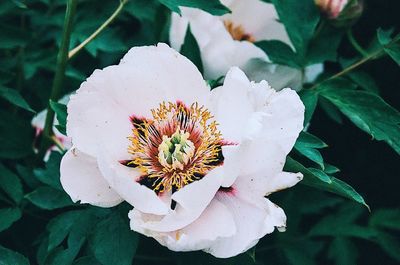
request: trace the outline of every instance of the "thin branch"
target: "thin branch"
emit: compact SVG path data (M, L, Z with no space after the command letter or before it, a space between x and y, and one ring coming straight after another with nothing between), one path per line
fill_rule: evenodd
M314 89L321 85L321 84L331 80L335 79L344 75L348 73L362 65L367 62L373 59L375 59L379 57L384 53L384 49L396 43L400 40L400 34L398 34L392 39L393 40L376 51L370 54L362 59L358 61L346 68L334 75L316 84L309 88L310 89Z
M70 40L72 30L73 20L75 13L77 4L77 0L68 0L67 5L65 18L64 22L62 39L60 48L58 53L57 58L56 70L49 100L57 101L60 97L66 69L68 57L68 51ZM43 157L51 143L51 138L54 134L53 129L53 123L55 114L49 103L48 105L46 118L42 136L42 140L40 149L39 153L39 157Z
M94 39L111 23L120 13L123 9L124 5L126 4L128 0L121 0L119 5L117 8L109 18L95 31L86 39L80 44L68 52L68 59L70 59L74 56L89 43Z
M349 41L352 45L362 56L367 57L368 55L367 51L361 46L355 38L351 30L351 28L349 28L346 33Z

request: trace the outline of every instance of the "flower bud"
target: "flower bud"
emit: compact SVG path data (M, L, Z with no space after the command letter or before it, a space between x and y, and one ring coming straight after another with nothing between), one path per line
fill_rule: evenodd
M334 25L340 27L352 25L360 16L363 10L363 5L362 0L315 0L316 5L320 8L321 12L323 12L331 22Z

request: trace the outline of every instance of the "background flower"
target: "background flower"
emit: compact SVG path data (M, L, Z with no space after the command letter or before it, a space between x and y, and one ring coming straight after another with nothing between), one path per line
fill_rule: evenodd
M252 42L263 40L277 39L289 44L291 44L284 27L278 20L277 14L273 5L257 0L244 1L232 0L234 1L222 1L233 13L220 16L213 16L201 10L188 8L182 8L182 18L177 14L172 14L172 19L170 33L170 41L173 48L179 50L183 43L188 24L198 43L201 51L205 77L211 79L216 79L225 74L231 66L237 66L241 67L245 65L249 59L258 58L265 60L269 57L259 48L252 44Z

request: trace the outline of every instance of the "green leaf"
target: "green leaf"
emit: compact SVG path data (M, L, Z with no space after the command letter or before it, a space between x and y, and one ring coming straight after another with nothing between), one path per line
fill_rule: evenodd
M310 121L312 117L318 102L318 93L315 92L315 90L305 90L305 89L301 91L300 90L299 95L302 101L305 106L305 111L304 126L307 126Z
M399 66L400 64L400 47L399 38L396 39L398 40L392 40L391 36L393 31L394 30L387 30L385 31L379 28L377 33L379 42L384 48L384 50Z
M80 249L83 244L83 241L82 241L77 245L66 249L60 248L57 249L48 256L46 258L45 264L48 265L71 265L73 261L79 252Z
M332 260L334 260L334 264L337 265L346 265L357 264L356 260L358 255L356 246L354 245L350 239L343 237L336 237L332 242L332 243L329 248L328 255L328 257Z
M367 91L377 94L379 94L379 88L377 84L373 78L368 74L367 73L360 70L356 71L351 71L351 72L347 74L350 78L353 81L362 88L366 90Z
M374 211L374 213L370 219L369 224L370 225L374 227L377 227L391 229L400 230L400 209L380 209L376 211Z
M328 145L322 141L322 140L315 136L307 132L302 131L299 136L296 142L297 145L300 146L310 148L323 148L328 147Z
M184 42L181 48L180 53L185 56L195 64L200 72L203 73L203 66L200 53L200 49L196 40L192 33L191 34L190 26L188 26L185 37Z
M135 254L138 243L138 236L135 232L131 231L128 225L125 221L119 214L115 213L106 219L97 224L90 242L90 245L97 260L98 260L105 265L111 264L128 265L132 264L132 261Z
M47 226L47 229L49 232L48 252L60 245L70 232L76 220L78 220L82 214L83 211L71 211L64 213L52 219Z
M343 35L343 30L337 29L327 23L322 26L322 28L317 36L311 40L307 53L307 65L310 65L327 61L331 61L335 62L337 59L337 51L341 40Z
M76 260L73 264L74 265L100 265L102 264L98 262L94 257L90 256L84 256L86 257L82 257Z
M310 41L314 34L315 29L319 21L320 15L319 11L316 6L313 0L305 0L301 1L295 0L272 0L271 2L273 3L277 11L280 20L284 25L289 36L296 50L296 52L300 57L304 57L305 54Z
M383 231L378 231L377 239L376 241L385 252L394 259L398 262L400 262L400 244L398 238L390 234Z
M310 172L320 180L326 183L331 184L332 184L332 180L330 176L325 173L324 171L314 168L308 168L309 173Z
M41 184L35 177L31 168L23 166L19 164L17 164L16 167L18 174L21 178L23 181L29 188L34 189L40 186Z
M116 31L110 28L108 28L102 32L99 36L94 39L89 43L85 46L85 49L94 57L98 56L97 55L99 50L102 51L112 53L126 51L128 48L127 44L124 42ZM85 35L78 38L82 42L89 36Z
M322 190L334 193L344 197L348 198L364 205L369 209L369 206L365 202L362 196L354 190L351 186L344 182L334 177L328 175L322 171L317 169L307 168L295 160L288 156L286 162L285 166L285 170L291 172L301 172L305 178L299 183L309 186Z
M277 64L286 65L296 68L301 68L301 64L298 60L298 55L294 52L290 46L285 43L282 42L277 40L269 40L271 41L263 40L265 41L260 41L255 43L255 45L262 49L268 56L268 57L272 62Z
M343 124L343 119L341 113L338 109L338 108L325 98L324 97L320 97L322 98L319 98L319 105L321 108L327 115L331 119L339 124Z
M8 169L2 164L0 162L0 189L2 189L14 202L19 203L23 197L23 193L22 184L18 176Z
M22 214L19 208L2 208L4 209L0 209L0 217L1 215L0 222L0 232L1 232L9 228L13 223L17 221L21 218Z
M33 153L32 145L33 139L33 129L30 124L22 119L15 117L6 112L0 111L0 117L1 115L0 124L0 147L0 158L16 159L25 157Z
M314 225L309 233L310 236L327 236L338 237L336 236L345 237L352 237L359 238L367 240L374 240L377 235L375 230L368 227L358 225L347 221L348 220L343 220L337 215L331 215L324 218L318 223Z
M22 31L19 27L15 27L2 24L0 24L0 49L7 49L25 46L29 41L30 37L28 33L24 31Z
M56 125L56 127L62 134L66 135L66 128L67 110L67 106L63 104L50 100L50 105L56 114L58 125Z
M62 156L60 153L56 152L52 152L46 165L45 169L37 168L39 169L34 169L34 174L38 180L39 180L43 183L48 185L55 189L62 190L63 190L61 185L60 178L60 164Z
M325 167L324 172L328 174L334 174L341 171L340 170L340 169L332 165L325 163Z
M0 265L28 265L30 264L27 258L26 258L22 255L9 249L0 246Z
M377 95L373 93L359 90L348 89L336 82L328 82L322 86L319 92L321 96L327 99L331 102L358 127L371 135L377 140L382 140L388 143L396 152L400 154L400 113L389 105L381 98Z
M29 105L25 100L20 94L17 90L5 87L0 85L0 96L7 100L9 102L14 105L22 108L31 112L35 113L35 112Z
M128 1L126 4L124 9L130 14L143 22L147 21L152 22L154 22L156 18L157 10L158 6L160 5L158 1L154 0L136 0L134 1Z
M318 148L322 148L327 147L327 145L317 137L306 132L301 132L298 138L294 147L298 152L316 163L323 169L324 169L324 164L322 156L318 150L315 149Z
M73 204L71 200L67 195L65 192L49 187L41 187L26 195L26 198L35 205L40 208L47 210L52 210L72 205Z
M222 3L218 0L206 0L208 1L200 0L158 0L159 2L169 8L170 10L179 14L181 14L181 12L179 7L182 6L202 9L203 10L213 15L219 16L231 12L228 8L221 4Z

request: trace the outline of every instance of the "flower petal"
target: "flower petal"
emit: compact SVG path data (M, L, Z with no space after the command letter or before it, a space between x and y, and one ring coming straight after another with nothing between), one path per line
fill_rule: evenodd
M123 201L123 200L109 185L102 175L98 168L95 158L89 156L75 148L71 148L62 158L60 169L60 180L64 189L74 202L80 201L80 203L90 203L90 204L102 207L111 207L116 205Z
M279 18L273 4L257 0L249 0L245 1L239 0L224 0L221 2L225 3L232 12L223 16L222 19L226 19L232 21L235 25L239 25L243 27L246 33L251 34L257 41L264 40L279 40L289 45L291 45L290 41L283 24L279 22Z
M267 234L272 233L275 227L285 227L286 223L286 217L282 209L272 203L267 199L261 197L256 201L249 201L235 195L235 190L231 193L219 192L216 198L227 207L233 215L237 231L234 236L215 240L211 246L203 251L205 251L219 258L226 258L234 256L244 252L250 248L257 244L258 240Z
M169 206L152 190L145 186L138 183L137 181L140 177L140 173L138 170L122 165L117 161L113 160L113 156L104 151L98 158L97 160L99 167L104 177L115 191L130 204L142 212L162 215L167 213L169 210Z
M232 67L226 75L223 86L218 87L212 90L211 103L211 110L219 124L219 128L225 140L239 143L241 140L246 129L246 125L253 111L253 107L248 97L249 81L243 72L238 67Z
M187 251L200 250L208 247L215 239L222 237L228 237L233 236L236 231L235 223L231 214L225 206L217 200L212 200L199 218L189 225L179 230L167 233L154 232L143 228L143 224L146 222L146 218L150 218L149 216L133 209L129 214L131 220L130 224L132 229L148 236L154 237L159 243L175 251Z
M208 43L204 48L201 53L202 60L204 67L204 74L205 78L210 79L216 79L224 76L229 69L236 66L241 68L245 66L247 62L251 59L258 58L264 60L268 60L268 58L264 51L259 48L252 43L245 41L239 41L231 39L223 39L220 38Z
M159 232L168 232L180 229L191 223L199 217L215 195L221 185L223 178L223 172L222 167L217 167L211 171L200 180L194 182L184 187L173 194L171 198L177 203L175 209L171 211L160 220L152 221L143 224L143 227L147 229Z
M68 136L72 137L75 145L82 151L95 156L100 146L109 144L108 148L118 150L120 154L127 154L128 141L127 137L130 135L132 126L129 119L131 115L150 117L152 108L156 108L161 103L165 101L175 102L179 100L189 105L196 102L204 106L209 93L209 89L195 65L186 58L164 44L160 44L156 46L134 47L125 55L120 64L108 67L102 70L96 70L81 86L68 105L68 121L67 126Z
M289 88L286 88L278 92L272 94L267 100L264 111L267 114L263 120L263 126L261 138L271 139L281 146L284 152L288 154L292 148L300 132L303 128L304 114L304 106L297 93Z
M296 173L282 172L272 175L266 175L265 172L261 171L250 175L242 175L236 179L234 185L235 189L239 190L243 193L247 193L250 196L258 197L262 197L270 194L277 191L292 187L302 180L303 176L301 173Z
M230 67L235 66L243 67L249 59L256 58L267 60L266 54L259 48L250 42L233 40L232 37L226 29L223 22L219 17L211 15L201 10L190 8L182 8L182 17L175 14L172 15L172 20L170 32L170 40L174 48L179 50L184 41L184 38L188 24L190 24L191 31L195 38L201 51L201 55L204 68L204 76L208 79L216 79L226 74Z

